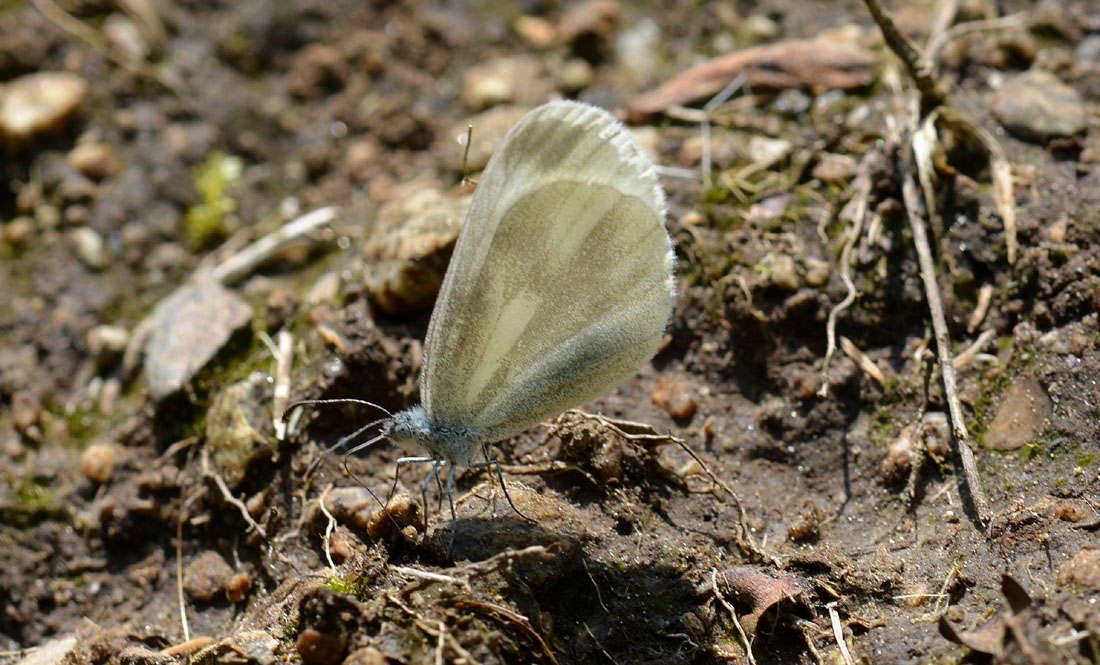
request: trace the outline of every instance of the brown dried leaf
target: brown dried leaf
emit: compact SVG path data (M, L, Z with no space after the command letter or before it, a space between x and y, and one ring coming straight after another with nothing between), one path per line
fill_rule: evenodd
M797 604L805 589L805 583L799 578L788 578L776 579L752 566L738 566L725 570L719 579L719 584L726 587L720 590L750 608L749 614L740 617L740 621L747 634L753 634L762 615L768 610L785 599Z
M632 117L643 117L660 112L673 105L685 104L714 96L743 72L750 87L779 90L790 88L849 90L869 86L875 78L873 53L855 44L818 39L787 41L744 49L710 60L678 74L654 90L635 99L628 105Z

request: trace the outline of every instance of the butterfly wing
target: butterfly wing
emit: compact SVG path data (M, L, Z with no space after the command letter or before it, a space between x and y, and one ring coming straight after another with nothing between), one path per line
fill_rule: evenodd
M665 202L652 165L619 122L604 110L573 102L554 102L533 110L510 131L482 174L429 323L421 383L422 404L434 424L470 428L492 442L512 436L547 418L596 397L634 374L655 352L670 318L674 291L674 258L665 225Z

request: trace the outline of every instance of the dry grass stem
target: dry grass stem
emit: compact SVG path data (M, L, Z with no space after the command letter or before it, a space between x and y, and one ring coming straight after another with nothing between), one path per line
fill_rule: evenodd
M827 604L826 606L829 612L831 625L833 630L833 635L845 665L855 665L846 643L843 632L843 628L840 621L839 614L836 608L837 603L835 601Z
M840 345L845 354L855 361L860 368L880 385L885 383L886 377L880 368L850 340L846 337L840 337Z
M818 392L818 397L825 398L828 394L828 374L832 358L836 350L836 327L838 316L854 302L858 294L851 276L851 253L862 231L872 184L865 161L860 165L859 184L856 194L857 207L840 256L840 276L847 290L846 297L829 311L826 329L827 339L827 349L821 372L822 382Z
M952 363L955 369L959 370L969 366L976 359L979 354L996 336L996 331L992 329L987 329L981 333L977 339L968 347L957 355L955 357Z
M968 321L967 329L968 333L972 333L977 330L988 312L992 300L993 288L992 284L986 283L981 286L979 290L977 303Z

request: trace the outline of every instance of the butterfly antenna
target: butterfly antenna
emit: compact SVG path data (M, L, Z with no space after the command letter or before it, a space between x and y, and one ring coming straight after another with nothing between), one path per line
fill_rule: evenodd
M392 417L392 413L383 407L370 401L352 398L335 398L329 399L300 400L289 405L283 412L281 419L284 423L288 422L290 416L293 411L299 407L317 405L343 404L348 403L356 404L373 407L386 414L387 417Z
M326 449L311 463L304 476L308 480L317 468L329 454L334 452L349 444L366 431L373 427L389 420L389 418L383 418L374 421L363 426L338 440L335 444ZM385 436L381 435L366 443L355 446L348 454L350 454L363 448L377 440Z
M357 445L347 451L343 457L343 467L346 473L361 487L366 490L379 506L394 526L397 533L409 543L415 544L415 541L405 534L402 528L388 508L386 504L382 502L374 491L359 479L357 475L350 471L348 464L350 457L356 453L367 448L385 438L387 434L383 433L374 437L363 443ZM357 434L365 429L365 427L354 433Z
M467 126L467 130L465 146L462 165L462 172L463 174L461 182L462 185L466 185L471 181L468 175L468 156L472 139L472 133L473 129L472 124Z

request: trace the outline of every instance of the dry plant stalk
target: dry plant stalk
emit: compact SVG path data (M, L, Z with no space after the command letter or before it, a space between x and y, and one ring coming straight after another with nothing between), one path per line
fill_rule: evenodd
M925 223L920 211L921 200L909 166L915 166L924 192L927 215L931 218L935 215L931 155L937 141L936 122L941 119L950 127L961 130L978 139L987 151L991 166L995 203L1004 221L1008 259L1010 264L1015 261L1017 251L1011 169L1001 147L991 135L966 115L951 106L947 90L937 79L931 62L898 28L879 0L864 0L887 44L899 58L914 81L920 94L919 105L914 104L905 127L912 151L899 157L896 168L902 177L903 200L913 237L929 309L952 430L952 438L978 522L984 526L989 524L991 515L980 482L956 386L955 368L941 295ZM945 30L953 16L946 16L937 22L938 29L931 39L934 44L938 34Z

